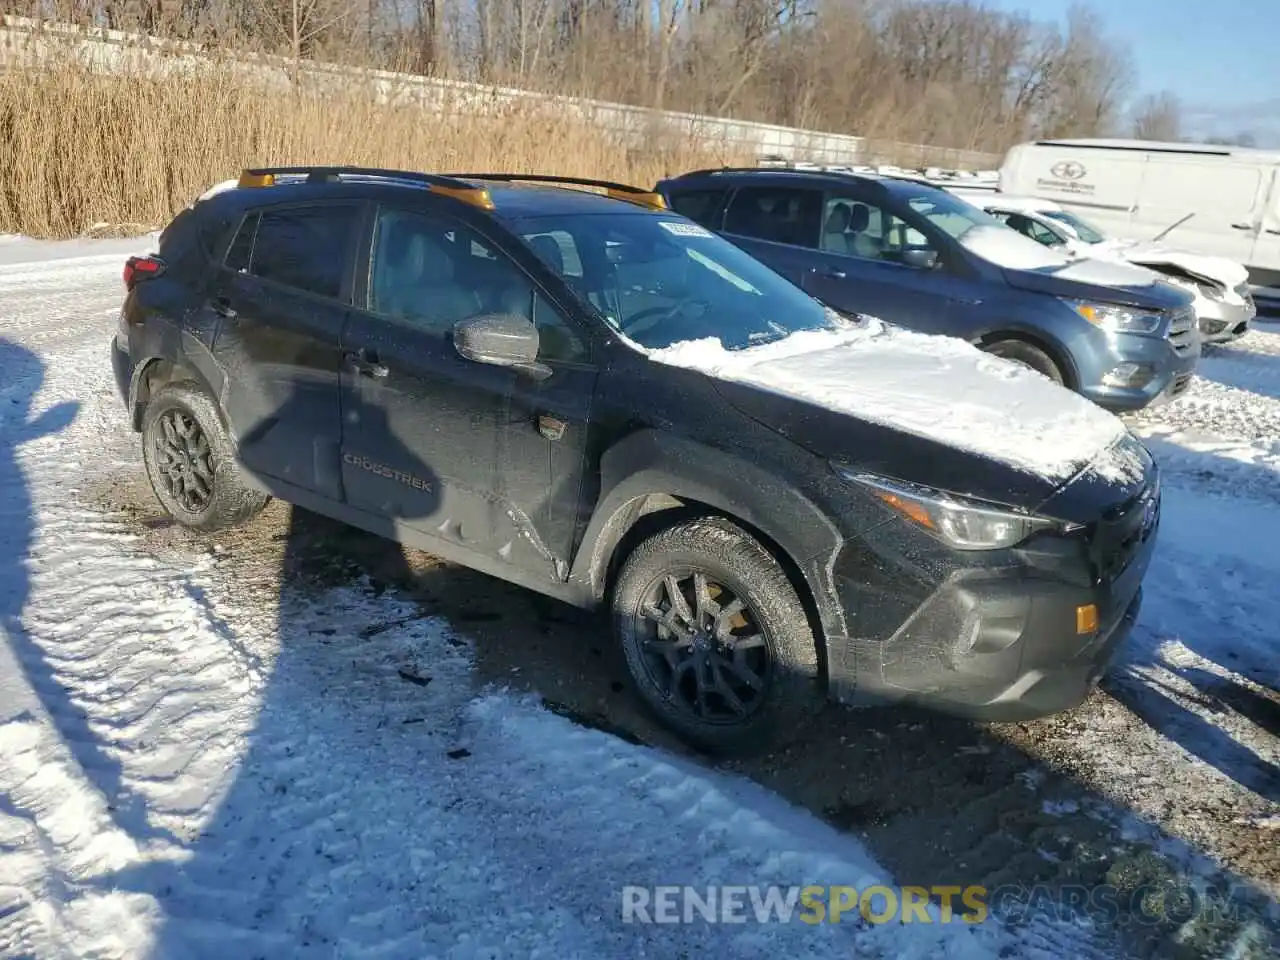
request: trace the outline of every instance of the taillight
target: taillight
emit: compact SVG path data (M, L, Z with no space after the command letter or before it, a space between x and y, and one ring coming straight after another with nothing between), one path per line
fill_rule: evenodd
M164 272L165 266L164 262L157 257L144 256L142 257L131 257L126 261L123 272L123 280L127 290L132 290L138 282L158 276Z

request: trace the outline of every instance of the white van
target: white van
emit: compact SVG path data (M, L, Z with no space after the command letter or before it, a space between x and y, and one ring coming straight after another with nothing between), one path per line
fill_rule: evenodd
M1000 170L1000 191L1054 200L1069 210L1078 210L1112 234L1144 240L1164 240L1184 249L1239 261L1249 268L1250 280L1268 300L1280 297L1280 152L1210 145L1098 139L1036 141L1011 147Z

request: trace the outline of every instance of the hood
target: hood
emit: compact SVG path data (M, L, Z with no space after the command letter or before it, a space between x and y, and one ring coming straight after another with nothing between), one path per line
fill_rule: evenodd
M976 226L965 232L959 241L970 253L1001 268L1008 283L1014 287L1048 295L1123 304L1149 309L1171 309L1186 305L1192 298L1160 281L1160 277L1147 268L1126 262L1122 259L1082 259L1042 245L1006 227Z
M1202 255L1148 241L1111 239L1087 248L1087 255L1092 257L1127 261L1141 265L1162 266L1171 266L1184 271L1195 279L1205 280L1219 285L1231 292L1247 282L1249 271L1241 264L1224 257Z
M728 352L714 339L684 342L649 354L653 361L699 370L718 381L719 391L742 412L783 433L819 456L847 460L871 471L1023 506L1037 505L1121 441L1128 433L1118 418L1033 371L982 352L958 339L910 332L868 318L850 329L796 333L777 343ZM950 448L954 455L940 456L940 447Z

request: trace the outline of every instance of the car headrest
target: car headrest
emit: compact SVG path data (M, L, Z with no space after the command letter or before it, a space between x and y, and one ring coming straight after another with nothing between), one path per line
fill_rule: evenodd
M850 229L854 232L859 232L864 230L869 226L871 217L870 208L863 204L857 203L852 206L850 213Z
M830 234L846 232L849 228L851 219L850 209L847 204L839 203L832 207L827 217L823 232Z
M415 233L408 242L406 256L406 266L415 273L421 282L433 285L447 283L453 279L455 271L454 264L450 251L440 242L421 233Z
M546 234L542 234L532 238L530 244L535 253L557 273L563 275L565 270L562 250L554 238Z

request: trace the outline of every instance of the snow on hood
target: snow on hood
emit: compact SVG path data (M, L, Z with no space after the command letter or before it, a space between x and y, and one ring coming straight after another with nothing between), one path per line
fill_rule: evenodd
M1248 272L1243 265L1228 258L1198 254L1148 241L1121 239L1110 239L1087 247L1084 252L1090 257L1129 261L1140 264L1170 265L1181 268L1191 273L1222 284L1230 292L1248 280Z
M1050 274L1060 278L1094 285L1123 287L1150 286L1157 279L1149 270L1118 260L1078 259L1040 244L1010 228L978 225L964 232L958 242L977 256L1006 269L1036 271Z
M1098 459L1128 431L1115 416L1031 370L987 354L958 339L903 330L868 318L856 327L830 331L801 331L776 343L730 352L715 338L684 342L647 354L656 362L699 370L714 378L745 383L989 458L1054 482L1064 481ZM1114 478L1127 472L1117 463Z

